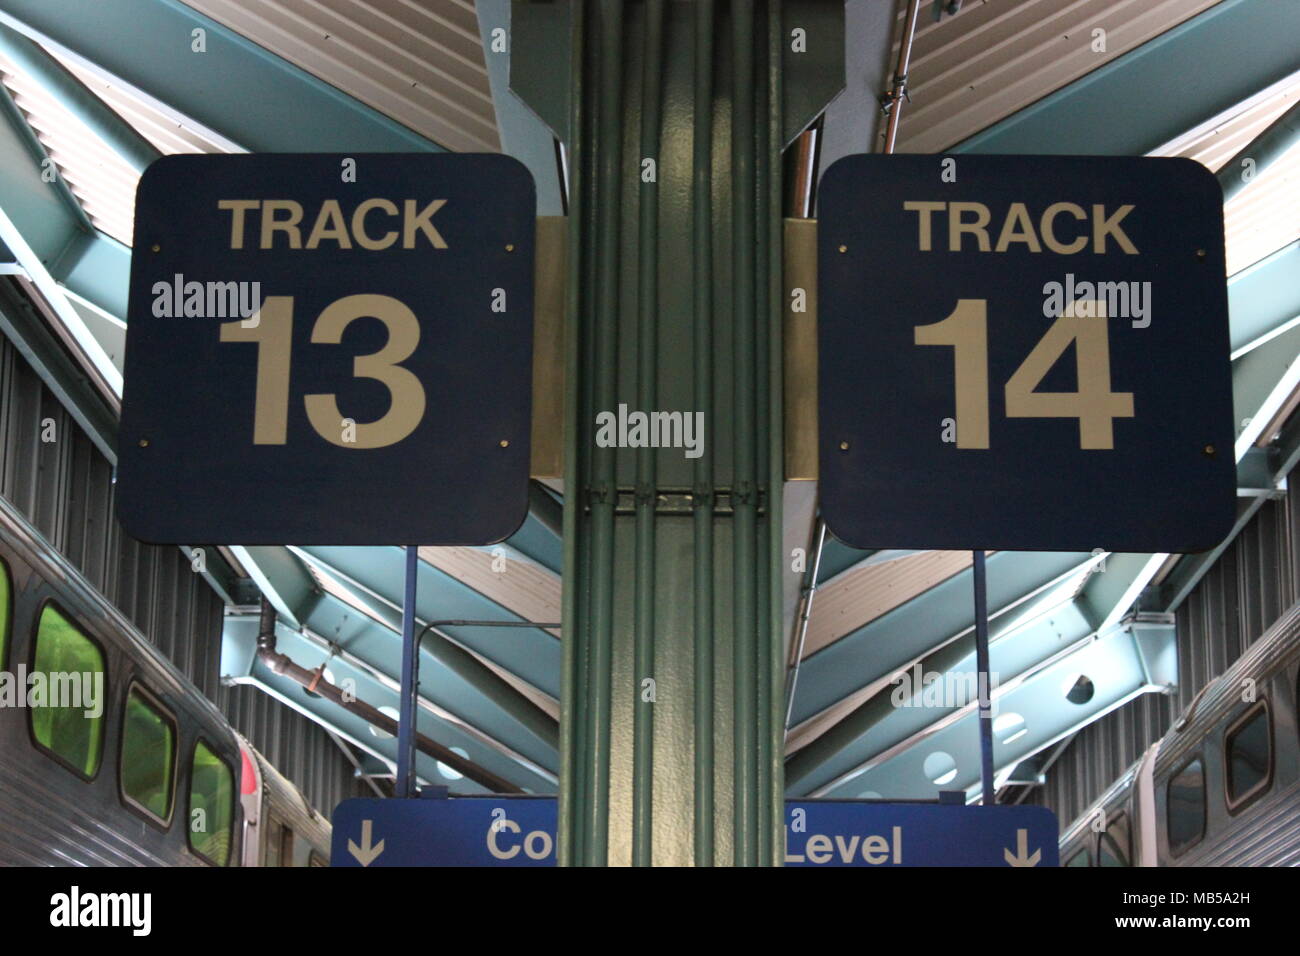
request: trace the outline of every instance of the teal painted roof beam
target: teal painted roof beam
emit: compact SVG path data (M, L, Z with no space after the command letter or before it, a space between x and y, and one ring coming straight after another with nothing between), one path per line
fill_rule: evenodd
M0 51L24 73L34 80L60 104L139 173L161 154L157 149L46 51L27 37L0 23Z
M0 0L0 22L48 47L60 48L108 73L147 98L218 133L244 149L256 152L407 152L442 151L442 147L178 1L169 0ZM192 30L204 29L206 52L193 52Z
M1077 155L1142 155L1300 69L1300 3L1271 0L1222 0L1218 4L951 148L948 152Z

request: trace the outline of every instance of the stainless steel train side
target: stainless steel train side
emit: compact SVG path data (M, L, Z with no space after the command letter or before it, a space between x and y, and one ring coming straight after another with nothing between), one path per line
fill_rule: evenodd
M1300 720L1296 717L1300 690L1300 606L1294 605L1224 673L1206 686L1169 731L1063 832L1060 845L1063 865L1223 866L1228 865L1300 865Z
M308 865L328 862L329 826L296 789L230 727L220 711L6 501L0 496L0 865ZM62 680L62 691L84 692L74 707L52 707L55 683ZM250 842L249 820L265 823ZM38 682L46 698L32 695ZM55 672L50 665L75 666ZM273 845L263 834L275 832Z

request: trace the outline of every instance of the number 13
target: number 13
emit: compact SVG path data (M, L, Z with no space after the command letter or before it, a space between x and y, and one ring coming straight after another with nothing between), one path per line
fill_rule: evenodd
M425 391L416 375L398 364L411 356L419 343L420 329L417 317L404 303L391 297L374 294L359 294L340 298L325 308L317 318L310 337L313 343L340 344L344 329L357 318L375 317L385 325L389 339L379 352L354 358L353 377L377 379L390 390L390 409L377 421L355 424L355 440L344 440L343 417L335 394L311 394L304 397L308 418L314 430L329 442L344 448L371 449L389 446L409 436L420 424L426 405ZM253 444L286 445L293 318L293 296L270 296L265 299L252 326L240 321L221 324L220 339L224 342L256 342L258 346Z

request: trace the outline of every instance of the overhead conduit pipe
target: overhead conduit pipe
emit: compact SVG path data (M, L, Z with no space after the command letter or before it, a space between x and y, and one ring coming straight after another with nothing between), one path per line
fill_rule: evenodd
M289 678L311 692L317 694L394 736L398 733L398 722L373 706L344 692L328 681L318 672L302 667L277 650L275 633L276 613L270 602L262 598L257 642L257 658L277 674ZM521 788L481 767L421 734L416 734L416 746L420 751L496 794L521 794Z

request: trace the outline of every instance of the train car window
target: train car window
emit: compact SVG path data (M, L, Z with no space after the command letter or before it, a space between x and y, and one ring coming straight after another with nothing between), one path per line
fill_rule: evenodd
M165 825L170 821L173 802L176 749L176 731L174 722L140 686L133 686L128 695L123 718L119 779L124 801Z
M10 577L8 567L4 561L0 559L0 669L5 666L11 620L10 606L11 592Z
M31 680L43 682L31 684L30 729L37 746L87 780L96 776L100 765L104 732L103 707L105 664L103 651L52 605L47 604L40 615L35 645Z
M1227 803L1230 811L1237 812L1270 788L1272 773L1271 732L1270 715L1265 701L1260 701L1226 730L1224 748L1227 766Z
M1166 791L1167 803L1167 833L1170 851L1173 855L1177 856L1199 842L1204 837L1206 804L1204 768L1202 758L1197 756L1184 765L1168 782Z
M232 825L234 812L234 777L230 767L201 740L196 743L192 761L191 773L189 823L189 842L192 849L202 857L220 866L225 866L230 858Z
M1084 848L1069 859L1065 865L1068 867L1087 867L1091 866L1091 855L1089 849Z
M1126 814L1121 813L1108 823L1099 840L1098 849L1099 867L1130 867L1130 845L1129 826Z

